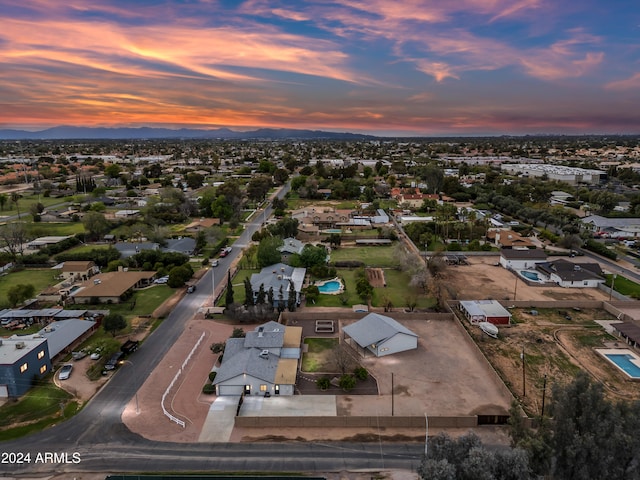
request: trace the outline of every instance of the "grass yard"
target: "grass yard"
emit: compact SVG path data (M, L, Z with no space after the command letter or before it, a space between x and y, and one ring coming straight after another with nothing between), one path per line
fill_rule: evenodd
M73 415L77 411L78 405L76 401L70 401L71 395L56 386L45 378L42 385L35 386L30 390L16 403L9 402L0 408L0 442L20 437L43 429ZM8 427L15 424L21 424L21 426L13 428ZM61 411L61 404L64 405L64 415Z
M42 195L33 194L29 195L24 195L21 193L21 197L18 203L18 208L16 208L16 204L8 200L4 206L4 209L0 210L0 216L9 216L16 215L19 211L21 215L26 214L30 212L31 205L39 203L43 204L46 209L54 205L58 205L71 200L72 197L59 198L45 197ZM27 216L31 219L31 214Z
M105 249L112 247L112 244L84 244L65 251L65 253L72 254L86 253L92 251L92 250Z
M327 372L333 372L337 371L334 359L332 357L332 351L338 344L338 338L305 338L304 342L308 347L307 352L303 353L301 370L308 373Z
M13 271L5 275L0 276L0 304L7 302L7 294L10 287L19 284L32 284L35 288L36 294L47 287L55 284L59 282L55 277L59 273L57 270L47 269L26 269L19 271Z
M626 296L634 298L640 298L640 284L626 278L625 276L617 275L614 282L614 290ZM613 276L612 274L606 274L606 285L610 287L612 282Z
M417 302L416 308L422 309L435 307L435 299L427 296L419 290L409 286L410 279L408 275L403 272L393 269L385 269L384 271L387 287L375 288L373 297L371 301L372 306L377 307L382 307L387 299L392 303L393 307L398 308L405 307L407 303L408 298ZM343 279L346 287L345 293L349 296L345 305L342 301L340 295L335 295L321 294L315 304L308 306L323 307L350 307L355 304L360 304L364 301L356 294L356 280L355 278L356 270L338 269L337 276Z
M30 236L36 237L49 236L62 236L73 235L86 232L81 222L39 222L37 223L29 223L25 224L27 232Z
M238 271L235 277L232 278L232 282L234 295L234 303L238 304L242 304L245 300L245 296L244 281L246 278L250 278L253 273L260 273L258 269L242 269ZM223 292L217 305L220 306L226 306L226 294ZM225 287L226 285L226 274L225 276ZM277 292L274 294L277 295ZM217 274L216 277L217 280Z
M390 246L361 247L341 247L337 249L332 249L331 254L331 262L346 261L362 261L366 266L377 267L394 267L398 265L397 261L394 257L395 246L393 244Z
M156 308L175 293L175 290L165 285L154 285L154 286L135 291L132 297L124 303L106 305L104 304L90 305L85 304L72 306L69 308L102 310L107 309L112 313L119 313L129 320L137 316L151 315Z

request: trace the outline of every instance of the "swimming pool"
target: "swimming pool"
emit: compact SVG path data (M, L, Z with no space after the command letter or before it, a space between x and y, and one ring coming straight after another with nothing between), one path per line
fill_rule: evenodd
M325 294L336 294L340 293L343 289L342 283L339 279L331 280L316 284L318 288L320 293Z
M322 232L327 233L342 233L342 230L340 229L326 229Z
M640 358L632 351L625 349L617 349L613 350L596 350L630 378L636 380L640 380Z
M518 272L521 276L530 281L538 282L542 283L544 281L540 277L538 273L534 271L522 270Z

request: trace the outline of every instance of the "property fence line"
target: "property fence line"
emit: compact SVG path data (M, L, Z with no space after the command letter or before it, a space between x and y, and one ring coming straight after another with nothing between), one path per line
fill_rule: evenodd
M173 387L181 374L194 354L196 350L202 342L205 336L205 332L204 331L188 355L183 362L181 366L165 391L162 397L161 401L161 405L164 415L168 417L172 421L184 428L186 425L184 421L176 417L169 412L165 407L165 400L170 391Z

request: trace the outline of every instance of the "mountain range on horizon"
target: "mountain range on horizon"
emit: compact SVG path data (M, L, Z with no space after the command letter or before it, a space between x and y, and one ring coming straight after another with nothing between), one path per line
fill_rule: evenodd
M228 128L206 129L192 129L186 128L176 129L149 127L92 127L59 126L37 131L31 131L15 129L0 129L0 140L78 140L82 139L91 140L160 139L196 139L249 140L320 139L343 140L363 140L380 138L375 136L345 132L331 132L319 130L295 129L261 128L248 131L235 131Z

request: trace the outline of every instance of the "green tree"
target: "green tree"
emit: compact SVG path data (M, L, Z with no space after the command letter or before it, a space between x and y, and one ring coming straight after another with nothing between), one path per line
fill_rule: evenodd
M342 390L347 391L348 391L352 390L355 386L357 382L355 377L353 375L347 374L343 374L339 379L339 386Z
M102 325L105 331L111 333L114 338L116 333L121 330L127 327L127 322L125 318L121 314L117 313L110 313L109 315L105 316L102 322Z
M234 296L233 285L231 279L231 274L229 270L228 272L227 281L227 285L225 295L225 303L227 307L228 307L234 303Z
M249 278L245 278L244 281L245 296L245 300L244 305L248 307L254 305L253 289L252 288L251 283Z
M119 178L122 170L120 166L117 164L111 164L104 168L104 174L113 179L115 179Z
M94 212L90 211L85 214L82 219L82 223L85 229L91 238L98 240L102 235L106 234L110 229L110 225L102 213Z
M321 245L315 246L310 244L306 244L303 249L300 255L300 260L303 267L310 268L314 266L326 264L327 260L327 251L325 246Z
M289 280L289 285L287 301L287 308L290 312L294 312L296 310L297 300L297 295L294 284L292 280Z
M316 285L310 285L305 288L305 294L306 302L313 304L318 300L320 294L319 289Z
M193 271L190 266L186 265L182 265L173 267L169 272L169 277L167 285L172 288L178 288L184 286L187 281L192 277Z
M259 268L262 268L281 262L281 253L279 249L283 244L282 238L278 237L266 237L261 240L258 246L257 255L257 260Z
M256 302L259 306L260 305L264 304L266 301L266 292L264 286L264 284L260 284L259 290L257 296Z
M7 292L7 297L12 307L15 308L19 304L33 297L35 293L35 287L31 284L17 284L10 287Z
M4 193L0 193L0 210L4 210L5 207L9 199L9 197L8 195Z

